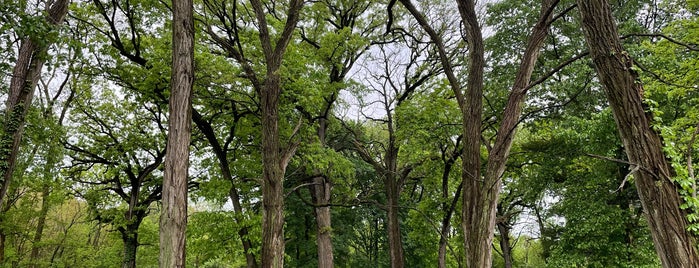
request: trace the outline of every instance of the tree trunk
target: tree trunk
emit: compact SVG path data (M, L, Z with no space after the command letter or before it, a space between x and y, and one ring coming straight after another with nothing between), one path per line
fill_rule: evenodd
M187 190L189 158L189 150L191 131L191 99L194 75L193 64L193 47L194 37L193 14L193 5L192 0L174 0L173 5L173 67L171 81L171 93L169 107L169 130L166 150L167 154L164 165L164 172L162 196L162 210L160 222L160 267L166 268L177 267L185 267L185 245L187 218Z
M637 75L632 69L633 61L623 49L609 3L604 0L577 0L581 16L583 29L598 76L608 98L628 159L635 167L634 180L653 239L655 248L664 267L699 267L699 257L697 253L695 237L687 230L688 224L685 211L680 209L682 201L672 180L673 172L663 152L663 146L659 135L651 127L651 117L644 111L642 88Z
M136 268L136 263L137 249L139 245L138 242L138 226L134 227L129 226L121 233L124 249L123 255L122 268Z
M32 241L32 247L30 255L30 258L32 262L32 267L38 267L39 246L39 244L41 241L49 208L49 204L48 199L50 192L50 186L46 182L42 188L42 199L41 208L39 216L37 223L36 231Z
M505 223L498 223L497 226L499 232L500 238L500 246L505 265L505 268L513 268L512 248L510 240L510 227Z
M482 87L483 55L482 35L478 23L473 2L463 3L459 0L459 8L462 19L466 25L471 59L468 85L469 91L462 110L464 114L464 132L465 142L463 160L464 197L463 206L463 227L466 247L467 267L490 267L492 263L492 241L494 233L497 207L501 186L501 180L509 154L523 104L538 55L546 37L549 24L555 1L551 0L543 0L541 6L540 16L530 35L505 108L495 142L489 153L485 176L480 178L480 127L482 104Z
M331 211L329 206L332 186L330 182L324 177L320 176L314 178L311 194L313 204L315 205L314 210L316 221L316 239L317 243L318 265L319 268L330 268L334 267L334 261L332 240Z
M0 136L0 179L2 179L0 190L0 204L2 204L9 187L15 167L24 125L26 114L32 101L35 87L39 79L49 45L49 42L37 43L28 37L22 40L18 56L13 71L8 97L6 102L4 130ZM61 24L68 11L68 7L70 0L57 0L49 7L46 19L48 23L55 26ZM34 38L40 39L43 37L35 37Z
M399 199L400 191L394 175L385 174L386 179L387 207L388 224L387 228L389 243L389 249L391 265L392 268L401 268L405 266L400 224L399 207Z
M5 256L6 240L6 234L4 228L0 227L0 264L4 264L5 260Z
M280 79L278 74L268 74L268 76L264 90L261 95L262 129L263 182L262 188L263 192L263 215L262 266L279 268L284 267L284 254L285 244L283 227L284 221L283 208L284 204L283 185L284 172L281 165L278 125L278 105L280 90Z
M264 54L267 74L263 86L256 88L260 96L262 140L262 157L263 161L262 184L263 221L262 226L262 268L284 268L284 258L285 244L283 227L284 223L283 208L284 204L283 181L286 166L297 146L291 144L284 151L282 156L278 125L278 107L281 90L281 79L279 69L282 63L283 56L290 41L299 19L300 11L304 4L301 0L290 0L285 26L274 46L269 31L266 16L266 12L260 0L250 0L259 26L259 36Z

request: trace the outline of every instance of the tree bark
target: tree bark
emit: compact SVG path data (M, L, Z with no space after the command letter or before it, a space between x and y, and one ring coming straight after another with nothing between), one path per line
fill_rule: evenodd
M682 200L671 177L674 173L665 157L660 136L651 126L652 117L644 109L642 87L637 74L632 70L633 61L623 49L609 3L604 0L578 0L577 4L581 14L583 31L600 81L606 94L629 161L638 168L633 176L657 252L664 267L699 267L699 258L696 247L696 239L687 229L689 224L684 211L680 209Z
M28 37L22 40L19 52L13 72L9 90L8 98L6 102L4 130L0 136L0 177L2 180L0 188L0 204L2 204L9 187L15 167L18 154L26 115L33 98L34 90L39 79L49 46L49 42L36 42L32 38L39 40L44 37L35 36L33 37ZM46 20L50 25L55 26L60 25L68 11L70 0L56 0L48 9Z
M401 268L405 266L404 254L400 224L399 208L400 188L396 180L395 175L389 174L385 174L387 199L387 211L388 221L387 228L389 243L389 253L392 268Z
M484 60L484 50L483 39L474 0L457 0L457 5L465 31L464 37L469 49L469 69L465 95L462 91L461 85L455 75L441 36L432 28L422 14L418 12L409 0L400 0L430 37L437 47L446 76L455 95L462 113L462 127L464 143L462 154L462 170L463 188L462 223L466 256L466 266L471 268L490 267L492 263L492 243L495 226L496 207L500 192L501 177L504 171L521 110L521 106L527 91L533 68L546 35L553 8L558 0L542 0L541 15L530 36L505 110L502 117L502 121L497 133L497 137L492 149L489 153L485 176L481 176L481 132Z
M316 222L316 236L318 260L318 268L330 268L334 267L334 261L332 239L331 213L329 205L330 201L332 185L325 177L320 176L313 178L313 184L311 194L313 204L315 204L314 211Z
M262 268L284 268L284 258L285 244L283 227L284 223L283 208L284 204L283 183L285 170L289 160L296 150L295 145L289 145L282 154L281 149L278 126L278 107L281 90L281 77L279 71L284 55L300 16L300 11L304 4L302 0L290 0L286 22L279 38L274 46L271 39L266 18L266 12L260 0L252 0L251 2L259 27L259 37L264 55L267 73L263 84L260 88L256 88L260 96L260 102L262 117L262 154L263 162L262 185L263 220L262 227Z
M500 238L500 246L505 265L505 268L513 268L512 247L510 240L510 227L505 223L498 223L497 226L499 232Z
M171 81L171 93L169 107L169 130L166 149L167 155L165 159L162 195L162 209L160 221L160 267L166 268L177 267L185 267L185 234L187 222L187 189L189 158L189 149L191 134L191 100L194 75L193 63L194 59L193 46L194 39L193 8L192 0L174 0L173 5L173 65Z
M39 267L38 263L37 265L39 254L39 243L41 242L46 221L46 218L48 214L49 206L50 185L46 181L42 187L42 199L40 212L35 233L32 242L32 246L30 255L30 259L32 262L32 267ZM47 163L47 166L52 165Z
M138 240L138 226L133 227L128 225L121 233L122 239L124 246L123 259L122 264L122 268L136 268L136 263L137 249L139 245Z

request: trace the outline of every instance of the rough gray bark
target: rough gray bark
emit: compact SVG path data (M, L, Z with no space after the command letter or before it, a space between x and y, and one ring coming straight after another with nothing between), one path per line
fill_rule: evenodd
M664 267L699 267L699 258L696 247L696 239L687 229L688 223L685 212L679 208L682 202L672 178L673 171L663 152L663 146L659 135L651 126L652 117L644 111L642 87L637 74L632 69L633 61L622 47L615 21L608 2L604 0L578 0L577 4L581 15L584 34L600 81L607 96L629 162L636 166L634 180L652 236L656 250Z
M164 173L162 195L162 209L160 221L160 267L166 268L177 267L185 267L185 235L187 220L187 187L189 160L189 149L191 134L191 100L194 75L194 62L193 44L194 40L193 7L192 0L174 0L173 5L173 66L171 80L171 91L169 107L169 126L164 167Z

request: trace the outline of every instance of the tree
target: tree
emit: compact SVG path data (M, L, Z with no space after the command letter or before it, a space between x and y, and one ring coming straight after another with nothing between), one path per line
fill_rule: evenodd
M76 99L73 109L73 120L81 124L70 132L71 136L64 144L69 153L72 163L68 170L69 177L82 186L76 190L80 196L87 201L96 220L101 223L112 224L121 236L123 243L123 267L135 267L137 250L139 246L139 227L149 212L150 205L161 199L162 181L160 170L165 155L164 140L165 131L161 121L164 114L157 105L139 104L129 97L119 100L113 92L106 90L103 94L95 96L87 92L81 92L81 97Z
M631 171L644 209L656 250L664 267L690 267L699 266L699 258L696 247L696 238L688 231L689 223L686 217L687 212L680 209L682 202L673 179L674 171L670 166L663 151L663 145L659 135L652 127L652 117L645 109L643 101L643 88L634 69L633 60L623 48L618 34L617 27L608 2L603 0L577 1L584 32L599 79L606 93L629 161L633 167Z
M174 0L173 5L173 41L171 90L170 94L168 136L164 168L162 206L160 225L160 267L185 267L185 256L187 217L187 199L188 185L189 151L191 132L192 103L191 99L194 76L194 37L193 4L191 0Z
M462 112L463 141L464 145L462 155L462 176L463 184L462 225L466 254L466 267L488 267L492 262L492 243L495 227L496 209L501 187L501 176L503 175L526 94L529 89L530 80L540 49L548 33L548 27L554 17L553 13L558 1L542 1L540 15L530 34L509 96L507 105L502 112L501 120L494 143L484 144L488 151L485 173L481 175L481 137L482 127L485 56L483 37L476 10L475 1L456 1L463 25L465 29L464 40L468 45L468 72L465 95L460 83L454 72L453 64L449 59L441 36L434 30L425 17L409 0L400 0L435 44L440 55L440 59L446 75Z
M263 170L262 175L262 195L263 211L262 234L262 267L283 267L284 259L284 195L283 191L284 174L287 166L299 143L290 141L285 147L280 143L279 122L279 101L282 90L282 75L280 70L285 52L292 38L297 25L304 2L299 0L292 0L288 2L286 17L281 30L274 31L274 36L270 31L267 13L275 14L274 18L281 20L275 5L270 6L264 5L260 0L251 0L250 4L254 13L254 21L258 28L258 38L264 65L264 75L254 69L241 44L237 22L233 22L232 28L233 32L226 32L226 37L222 37L212 29L208 29L209 36L235 60L241 65L246 75L259 97L259 101L261 117ZM233 10L232 17L223 17L225 22L229 20L237 21L237 5Z
M44 20L39 21L37 25L33 25L38 32L17 33L23 37L11 79L8 98L6 102L3 130L0 136L0 174L2 181L0 188L0 203L1 205L10 185L15 167L26 114L32 101L36 85L40 77L42 68L47 56L47 52L52 40L56 39L54 28L62 23L63 19L67 13L70 0L60 0L53 2L47 8L48 12ZM27 24L27 28L33 28Z

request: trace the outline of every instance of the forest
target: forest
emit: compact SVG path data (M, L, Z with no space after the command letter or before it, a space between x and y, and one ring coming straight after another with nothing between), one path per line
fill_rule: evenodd
M0 0L0 205L0 267L349 267L506 267L699 267L699 202L694 164L699 147L699 0L52 0Z

